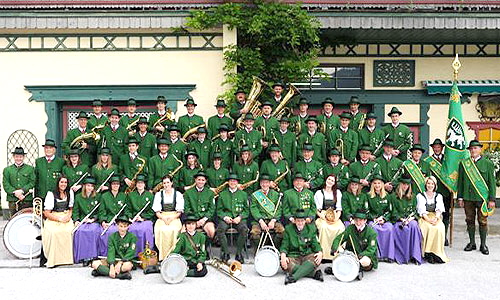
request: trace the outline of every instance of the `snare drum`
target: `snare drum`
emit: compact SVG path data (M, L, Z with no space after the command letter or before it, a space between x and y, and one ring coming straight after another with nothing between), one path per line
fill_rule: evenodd
M182 255L177 254L173 253L163 260L161 264L161 275L165 282L172 284L180 283L184 280L187 275L188 269L188 265L186 261Z
M349 251L345 251L338 254L338 256L333 260L332 265L332 271L334 276L340 281L344 282L348 282L352 281L357 278L359 273L360 267L359 261L355 255L355 254Z
M41 234L41 230L38 224L40 224L39 220L33 224L33 208L25 208L16 213L7 223L3 231L3 241L6 248L9 252L18 258L25 259L38 257L41 253L42 242L36 239Z
M278 271L280 267L280 256L278 251L275 247L267 245L260 248L255 257L254 268L258 274L264 277L270 277L275 275Z

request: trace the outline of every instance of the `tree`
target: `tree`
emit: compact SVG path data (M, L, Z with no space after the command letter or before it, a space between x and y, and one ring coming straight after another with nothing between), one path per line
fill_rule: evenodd
M198 30L204 30L221 26L225 23L231 29L237 28L238 38L238 44L226 47L224 54L225 66L225 79L223 85L228 83L231 87L223 97L227 99L233 99L232 94L237 87L248 91L252 84L252 77L257 76L269 83L280 81L287 83L292 82L302 82L308 79L314 67L318 65L317 56L320 50L320 22L301 8L300 4L286 4L272 1L252 0L245 3L226 3L210 9L192 11L187 20L186 27ZM233 72L236 66L237 72Z

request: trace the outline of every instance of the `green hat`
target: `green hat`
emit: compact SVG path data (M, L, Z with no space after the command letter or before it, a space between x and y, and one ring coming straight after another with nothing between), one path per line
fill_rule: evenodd
M242 88L238 88L234 94L235 95L239 94L240 93L246 94L246 93Z
M83 118L88 119L90 118L87 114L86 112L82 111L80 111L77 117L77 119Z
M265 180L271 180L269 175L264 173L260 175L259 178L260 181Z
M294 215L294 218L297 219L304 219L308 217L308 216L304 210L302 209L297 209Z
M446 145L442 143L441 139L437 138L436 138L430 146L439 145L444 146Z
M132 137L133 138L130 138L128 142L127 143L127 144L131 144L134 143L138 145L139 145L139 143L137 139Z
M306 150L313 151L314 149L312 144L308 143L304 143L303 146L302 150Z
M394 144L392 140L388 139L386 141L385 139L383 146L395 147L394 146Z
M360 183L360 179L358 177L354 176L350 178L350 182L356 183Z
M377 116L372 112L366 114L366 119L377 119Z
M121 181L120 176L112 176L109 181L109 183L118 182L120 183Z
M211 157L214 159L220 159L222 158L222 154L219 152L214 152L213 156Z
M184 224L191 223L195 223L199 220L193 215L187 215L187 216L184 221Z
M116 218L116 222L117 224L121 222L123 223L127 223L129 225L131 224L130 220L127 217L125 211L123 212Z
M120 117L120 113L118 109L114 108L113 108L110 113L110 116L114 116L113 115Z
M241 146L240 151L240 152L251 151L250 147L247 145L245 144Z
M146 182L147 180L146 176L143 174L138 174L136 177L136 182Z
M410 175L405 173L404 175L399 178L398 182L403 183L411 184L409 183L411 183L411 179Z
M49 146L49 147L53 147L57 148L55 141L51 139L46 139L45 143L43 144L45 145L41 145L44 147Z
M359 98L356 96L351 96L349 103L350 104L360 104Z
M206 178L207 180L208 178L208 176L202 171L200 171L194 175L195 180L196 178L202 176Z
M260 108L263 108L265 106L270 106L272 108L275 106L269 101L265 101L261 103Z
M185 158L187 159L189 155L193 155L197 157L195 158L199 158L198 154L195 152L191 150L189 151L185 154Z
M252 113L247 113L244 118L244 120L254 120L254 117Z
M332 98L328 97L324 99L321 104L323 106L325 104L330 104L334 105L335 104Z
M352 114L348 112L344 112L346 111L342 112L339 116L341 119L343 118L350 119L348 120L352 119Z
M359 147L358 151L367 151L372 152L373 150L371 146L367 145L363 145Z
M14 151L10 153L13 154L25 155L28 153L25 153L23 147L15 147Z
M310 104L307 98L306 98L303 97L299 99L297 106L302 105L300 104L305 104L309 105Z
M290 123L290 121L288 117L284 116L282 116L279 121L280 122L286 122Z
M282 82L279 81L277 82L272 85L272 89L273 88L277 86L281 86L284 90L286 88L285 84Z
M372 181L375 180L379 180L384 181L384 179L381 175L377 174L375 176L374 174Z
M140 117L138 123L139 124L149 124L148 119L145 117Z
M310 116L304 121L307 123L311 121L316 122L314 123L318 124L318 120L317 120L316 116Z
M229 129L228 125L227 125L223 123L223 124L220 125L218 129L219 132L224 131L228 132L229 130Z
M128 106L135 105L133 106L137 105L135 99L134 98L130 98L127 103L127 105L130 105Z
M109 154L107 155L111 154L111 152L110 148L106 147L104 147L99 150L99 154Z
M280 145L274 144L270 145L270 146L268 150L269 152L274 151L281 152L281 150L279 146Z
M197 104L195 103L193 98L189 97L185 99L187 100L186 101L184 105L185 106L192 105L197 106Z
M330 156L335 155L340 156L340 151L338 149L334 148L332 148L329 153Z
M231 180L235 180L240 181L240 179L237 174L233 174L235 173L231 174L230 174L226 180L228 181Z
M172 124L168 127L168 131L175 131L180 132L180 130L177 125L178 124L174 123Z
M160 138L158 139L157 140L157 145L171 145L171 141L168 139L164 138Z
M157 97L157 102L161 102L166 103L167 101L165 97L166 96L161 96L161 95Z
M216 104L215 107L225 107L227 106L224 100L222 99L218 99Z
M96 183L96 182L95 178L91 177L92 176L87 176L83 181L82 183L85 184L91 184L95 185Z
M393 114L397 114L402 115L402 112L396 107L392 107L390 112L387 114L389 117Z
M94 99L92 103L92 106L103 106L103 104L100 99Z
M69 155L80 155L80 149L71 148L73 149L69 149L68 154Z
M366 211L362 209L358 210L353 214L354 219L355 218L362 219L367 219L368 217Z
M293 180L294 178L294 180L299 178L304 179L305 179L303 175L301 174L303 173L297 172L294 174Z
M408 150L412 151L417 150L423 151L421 152L424 153L426 152L424 148L423 148L421 144L414 144L413 147L412 147Z
M207 131L205 127L198 127L197 129L197 133L207 133Z
M482 148L484 146L477 140L471 140L468 147L466 148L469 149L473 147L477 146Z

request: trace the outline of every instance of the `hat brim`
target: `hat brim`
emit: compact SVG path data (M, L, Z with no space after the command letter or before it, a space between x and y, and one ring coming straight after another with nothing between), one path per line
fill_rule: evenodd
M22 152L23 153L17 152L11 152L11 154L15 155L16 154L21 155L25 155L28 153Z
M57 146L55 145L49 145L45 144L41 146L44 147L52 147L57 148Z

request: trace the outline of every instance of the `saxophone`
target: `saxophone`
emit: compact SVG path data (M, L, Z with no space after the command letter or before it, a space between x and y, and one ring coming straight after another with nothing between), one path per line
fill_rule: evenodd
M97 142L101 139L101 135L96 131L104 128L104 124L102 125L98 125L91 129L91 132L82 134L77 137L70 143L69 147L75 149L81 149L83 145L84 142L91 139Z
M279 184L285 177L289 172L290 171L288 167L288 164L286 167L286 171L282 174L275 178L274 183L275 181L276 187L276 191L279 192L280 192Z
M259 177L259 172L257 172L256 178L240 185L241 190L245 190L246 189L250 186L257 182Z
M282 116L289 116L292 112L290 108L286 107L294 96L301 94L301 93L298 88L297 89L294 85L290 84L289 89L287 93L283 98L283 99L276 108L273 113L272 116L278 118L276 119L281 119Z
M184 165L182 161L177 158L173 153L172 155L174 158L179 164L179 166L175 169L168 174L172 177L184 166ZM156 193L161 190L163 186L163 182L161 181L153 188L152 192L155 193Z
M155 122L152 127L153 130L156 130L155 135L156 133L157 138L160 138L163 134L163 132L159 131L158 132L155 128L163 122L168 120L173 122L175 118L175 116L172 111L171 108L169 108L165 111L167 112Z
M227 181L215 188L210 188L215 195L213 196L218 196L225 188L229 183L229 181Z
M146 160L138 156L137 158L140 162L141 160L141 165L138 169L136 173L134 175L132 179L132 183L125 191L126 195L127 194L135 190L136 189L137 177L143 170L146 164Z
M259 78L255 76L253 78L253 83L250 91L248 97L248 99L243 107L245 109L250 113L251 113L256 117L262 115L260 108L261 103L257 100L260 95L264 89L264 88L268 86L266 82ZM245 116L242 114L236 121L236 128L243 129L243 120Z

